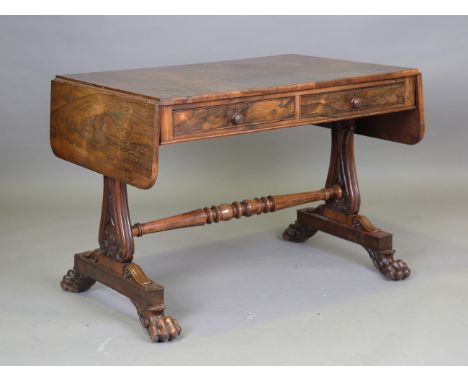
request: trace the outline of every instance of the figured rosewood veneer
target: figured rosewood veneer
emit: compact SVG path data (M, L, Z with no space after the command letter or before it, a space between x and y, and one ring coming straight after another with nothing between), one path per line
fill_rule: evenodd
M348 90L327 91L304 95L301 98L301 116L304 118L317 116L333 116L344 115L356 117L364 113L388 111L409 107L414 107L415 103L414 96L414 78L408 76L407 78L388 81L383 81L373 86L360 88L359 87Z
M238 126L250 126L254 128L264 123L294 119L295 115L295 97L284 97L281 98L263 101L250 102L248 101L225 105L215 106L198 107L186 109L175 109L173 112L173 128L169 127L172 131L172 135L179 137L189 136L197 133L209 133L218 129L229 129Z
M363 245L375 266L389 280L403 280L411 274L409 268L403 260L394 259L392 235L373 226L368 219L359 214L361 200L354 157L354 135L359 134L400 143L415 144L424 137L424 116L421 73L416 69L405 68L295 55L282 55L269 57L179 66L66 75L57 76L52 82L51 103L51 147L58 157L105 175L98 249L75 255L74 268L68 271L60 284L64 290L75 292L85 291L98 281L127 296L135 305L142 324L148 331L152 341L168 341L180 335L182 329L173 317L165 315L164 288L147 277L139 266L133 262L135 236L175 229L197 226L275 211L285 208L321 200L325 203L317 207L298 210L297 220L284 231L283 239L301 243L320 231ZM140 188L149 188L157 181L159 145L285 128L303 125L317 125L331 129L332 145L328 175L324 189L293 194L268 196L212 206L140 224L131 222L127 198L127 184Z

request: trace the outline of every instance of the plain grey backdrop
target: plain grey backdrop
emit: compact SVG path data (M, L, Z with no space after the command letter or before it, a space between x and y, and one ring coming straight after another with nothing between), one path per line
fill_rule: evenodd
M0 364L352 364L467 364L468 307L468 206L466 199L468 188L468 130L466 123L468 76L468 17L0 17ZM413 271L411 278L401 283L387 282L374 269L363 248L320 233L304 245L281 242L281 232L295 217L294 210L206 227L157 234L137 239L135 259L151 278L165 286L167 313L176 316L184 330L182 337L170 344L150 344L129 301L99 284L80 296L63 292L57 283L72 264L72 254L96 247L100 211L102 178L97 174L53 157L49 144L50 80L57 74L183 64L292 53L419 68L423 74L427 128L425 140L413 147L356 136L356 154L362 197L361 212L383 229L393 233L397 256L407 261ZM328 164L330 137L327 129L309 126L279 131L167 146L160 150L160 173L155 187L148 192L129 188L132 221L143 221L200 207L265 194L296 192L323 187Z

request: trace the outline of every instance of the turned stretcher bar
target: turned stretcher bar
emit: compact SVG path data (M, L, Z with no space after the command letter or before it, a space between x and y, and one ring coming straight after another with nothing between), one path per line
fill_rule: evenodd
M228 221L234 218L248 217L265 213L274 212L283 209L320 200L339 199L342 197L342 190L337 184L332 187L308 192L270 196L244 200L240 202L234 202L230 204L222 204L215 206L202 208L173 216L155 220L141 224L139 223L132 225L131 230L132 236L141 236L145 234L190 227L201 226L215 222L224 221Z

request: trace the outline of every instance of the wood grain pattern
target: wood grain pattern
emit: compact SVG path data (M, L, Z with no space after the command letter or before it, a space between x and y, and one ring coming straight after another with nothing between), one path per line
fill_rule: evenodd
M414 98L416 107L405 111L384 115L366 116L357 120L356 125L356 134L364 135L380 139L401 143L410 144L415 144L419 142L424 138L425 132L424 103L423 94L422 75L420 74L415 77L407 78L407 81L414 85L414 92L409 93L408 99Z
M326 92L309 95L305 95L301 97L301 113L302 117L337 115L347 112L362 113L362 109L377 108L382 108L399 105L410 106L414 106L414 98L407 101L406 83L405 79L400 79L391 84L344 91L330 92Z
M174 136L178 136L218 129L228 128L234 126L243 126L290 119L295 118L294 97L287 97L283 98L254 102L245 102L233 104L209 107L203 107L186 110L176 110L173 112ZM239 122L232 120L236 115L241 117Z
M116 90L131 94L143 95L157 101L162 105L183 104L258 95L269 93L280 93L320 88L415 75L420 72L416 69L356 62L293 54L176 66L63 75L58 77L73 81Z
M52 150L58 157L140 188L149 188L154 184L157 174L157 159L159 143L159 131L156 116L156 105L142 100L116 94L100 89L52 80L51 119L50 135Z
M161 68L153 68L59 76L60 80L100 95L111 95L121 100L155 104L155 131L160 128L160 144L167 144L312 124L320 125L349 118L359 118L356 124L356 133L397 142L414 144L421 139L424 133L422 106L421 76L418 70L405 68L295 55L283 55L251 59ZM82 140L79 134L70 134L72 142L77 138L79 142L72 150L59 150L60 145L53 143L54 150L63 158L141 188L148 188L155 182L157 169L157 143L145 143L153 147L154 159L151 164L152 172L150 182L148 176L150 150L143 149L143 156L135 150L129 150L131 142L111 142L108 137L115 130L106 128L104 134L88 134ZM361 94L361 107L349 110L348 98L341 100L347 104L341 106L332 100L327 103L328 113L308 113L306 101L319 97L317 93L344 91L349 96L355 93ZM237 111L234 105L247 104L264 102L265 108L255 106L250 110L258 110L257 115L245 116L241 123L232 123L232 115ZM295 97L294 105L288 105L284 116L276 117L266 111L267 101L273 102L272 111L276 108L273 99ZM364 88L395 83L400 84L405 80L405 103L394 103L394 97L399 97L400 86L390 87L382 93L380 88L362 93ZM101 152L101 146L115 148L114 153ZM294 108L295 117L289 117L289 107ZM129 156L115 161L116 154ZM139 129L134 127L132 134L140 135ZM94 119L88 118L87 125L93 125ZM373 117L393 113L388 117ZM116 120L123 121L124 117L120 115ZM61 119L59 126L67 126ZM70 126L60 130L66 133ZM55 119L56 114L52 111L51 117ZM52 126L58 122L51 120ZM95 103L101 102L98 96ZM136 119L134 114L129 120ZM103 105L93 107L100 109Z
M387 115L390 121L397 113L416 109L415 100L415 84L417 80L414 76L402 78L338 86L325 89L317 89L279 94L266 94L262 96L249 97L238 100L216 100L199 103L173 106L160 106L161 114L161 144L169 144L194 140L214 138L222 136L235 135L311 124L322 125L335 121L379 115ZM228 117L233 115L236 105L240 103L256 103L276 100L281 96L288 99L294 96L294 114L287 119L260 123L236 125L230 122ZM396 142L407 143L410 136L422 128L415 120L404 127L399 127L400 135L393 138ZM366 130L366 135L383 134L378 124ZM318 100L312 105L319 112L308 113L307 106L308 100ZM357 97L360 102L359 107L353 107L351 101ZM175 116L179 113L183 118L178 117L177 124L178 133L176 135ZM185 126L189 127L190 133L184 133ZM302 109L301 103L306 104L305 113ZM356 123L359 128L361 124L359 119ZM223 128L217 128L224 124L228 125ZM358 127L357 134L361 131ZM408 134L404 135L407 128Z

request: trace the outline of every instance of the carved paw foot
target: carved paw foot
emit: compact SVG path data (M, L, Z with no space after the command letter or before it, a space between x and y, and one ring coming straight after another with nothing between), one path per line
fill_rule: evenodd
M181 328L176 319L170 316L166 316L160 312L151 312L140 316L141 323L148 331L151 341L156 342L164 342L172 340L179 336L181 333Z
M88 290L96 281L96 280L90 278L80 273L73 269L70 269L63 278L60 284L63 290L73 292L80 292Z
M385 278L390 280L397 281L406 279L410 275L411 271L405 262L399 259L395 260L392 258L395 252L394 250L380 251L376 251L366 248L375 266Z
M306 227L302 225L296 221L295 223L289 225L289 227L284 231L282 236L284 240L294 242L300 243L304 242L315 234L318 230L311 230Z

